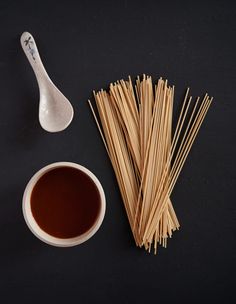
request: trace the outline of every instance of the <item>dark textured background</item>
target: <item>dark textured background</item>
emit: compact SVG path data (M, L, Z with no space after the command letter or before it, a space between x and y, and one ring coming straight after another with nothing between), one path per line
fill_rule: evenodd
M235 303L233 277L235 269L235 156L236 152L235 137L236 100L235 95L236 73L236 4L232 1L175 1L80 1L46 1L0 1L0 146L0 229L1 233L0 262L0 303L106 303L144 303L154 300L158 303ZM91 95L92 89L104 88L111 82L129 75L133 77L143 73L151 74L155 80L161 75L176 85L176 106L186 87L190 85L194 96L206 92L214 96L214 103L196 141L172 196L175 208L181 224L181 228L169 242L167 249L160 249L157 257L135 247L112 169L86 101ZM65 160L77 162L88 167L97 175L104 187L107 199L107 211L103 225L94 238L82 245L74 248L60 249L43 244L31 234L24 222L21 210L22 193L27 182L38 169L52 162ZM73 122L66 131L56 134L46 133L40 128L37 115L38 107L38 90L35 77L19 43L20 34L26 30L34 35L43 61L52 79L73 104L75 115Z

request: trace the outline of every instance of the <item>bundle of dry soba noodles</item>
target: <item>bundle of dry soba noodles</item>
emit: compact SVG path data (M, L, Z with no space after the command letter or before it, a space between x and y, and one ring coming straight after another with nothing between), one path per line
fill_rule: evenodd
M143 247L150 252L152 245L156 254L158 245L167 246L167 238L172 236L173 231L179 229L180 225L174 210L170 197L178 177L202 123L211 104L212 100L207 93L201 100L198 96L194 101L189 94L189 88L186 93L176 126L173 128L172 123L174 96L174 87L168 85L167 81L160 78L155 86L153 86L152 78L144 75L141 80L138 76L134 88L130 78L126 81L122 80L110 85L109 92L102 90L94 94L96 104L100 119L100 124L90 101L90 106L115 172L132 232L137 246Z

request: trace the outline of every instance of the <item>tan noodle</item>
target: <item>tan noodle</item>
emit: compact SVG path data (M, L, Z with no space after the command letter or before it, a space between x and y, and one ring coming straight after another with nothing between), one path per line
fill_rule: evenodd
M194 101L187 90L175 129L172 137L172 130L174 94L174 87L169 85L167 81L160 78L154 87L151 77L143 75L142 80L138 77L134 88L130 76L128 81L121 80L110 85L109 92L102 90L94 94L96 104L100 119L101 127L90 100L89 104L98 127L115 172L126 211L136 245L144 248L150 252L152 245L156 254L158 245L167 246L167 238L171 237L173 232L180 227L170 197L176 182L193 143L213 99L206 94L201 101L199 97Z

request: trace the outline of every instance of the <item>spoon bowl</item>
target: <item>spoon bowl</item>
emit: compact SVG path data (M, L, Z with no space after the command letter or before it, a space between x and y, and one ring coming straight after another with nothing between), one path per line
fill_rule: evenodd
M39 115L39 121L43 129L49 132L58 132L63 130L67 128L71 122L73 118L73 109L70 103L66 97L61 93L53 83L48 83L46 89L47 90L41 89L40 92Z
M62 94L49 77L44 67L39 54L36 44L32 35L28 32L24 32L21 37L21 44L24 51L32 67L36 77L38 83L40 95L39 108L39 121L43 129L49 132L58 132L63 130L67 128L71 122L73 118L74 113L73 108L71 104L67 98Z

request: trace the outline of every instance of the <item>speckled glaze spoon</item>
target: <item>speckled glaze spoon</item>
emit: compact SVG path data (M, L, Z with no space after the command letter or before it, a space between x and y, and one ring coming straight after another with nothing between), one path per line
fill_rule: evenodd
M24 51L32 67L36 77L38 83L40 95L39 110L39 120L42 128L49 132L58 132L66 129L71 122L73 118L74 111L72 106L68 99L63 95L53 83L49 77L42 63L36 44L32 35L28 32L24 32L21 36L21 44Z

